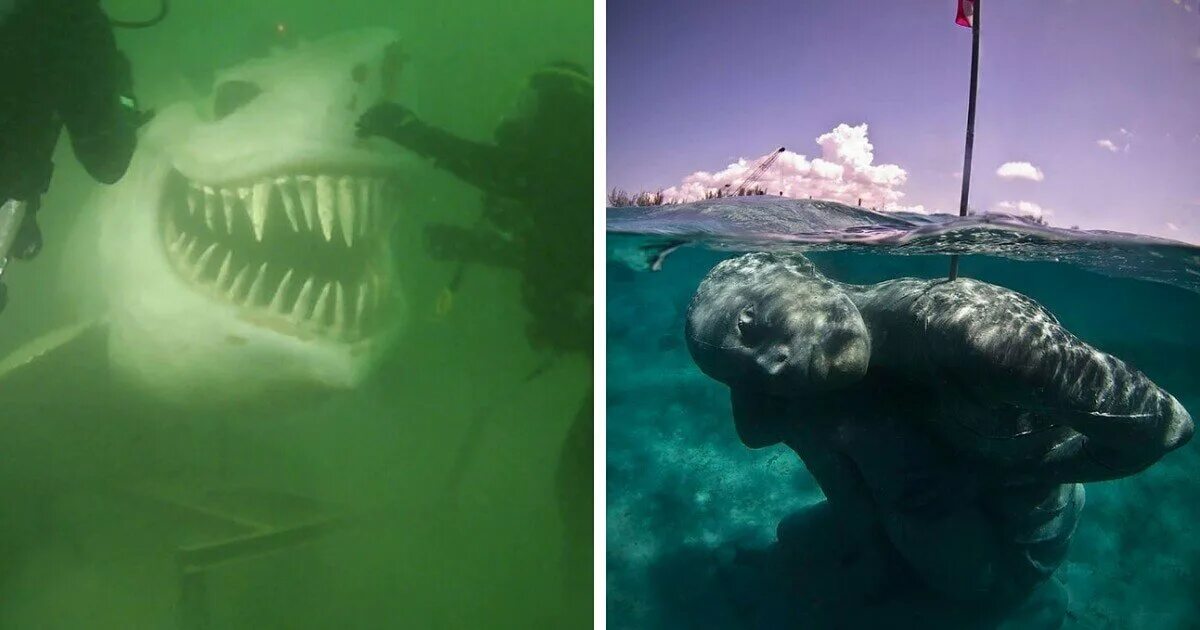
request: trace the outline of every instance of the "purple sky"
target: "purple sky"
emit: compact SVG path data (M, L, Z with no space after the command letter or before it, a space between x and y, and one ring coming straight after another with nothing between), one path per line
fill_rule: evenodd
M822 156L815 139L842 124L868 124L876 164L897 164L907 172L903 203L957 213L970 56L970 30L954 25L955 0L758 0L734 3L711 0L609 0L607 23L607 184L631 190L674 187L695 170L719 171L739 157L756 158L781 145L811 158ZM992 0L982 7L982 44L972 206L989 210L1004 202L1026 201L1051 210L1053 224L1138 231L1200 243L1200 0ZM1045 175L1042 181L1000 178L996 169L1012 161L1029 162Z

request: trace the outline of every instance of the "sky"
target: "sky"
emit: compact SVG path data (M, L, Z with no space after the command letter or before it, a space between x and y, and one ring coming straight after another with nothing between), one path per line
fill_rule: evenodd
M670 198L691 199L725 183L736 183L765 156L781 146L788 148L763 180L769 193L834 199L878 208L957 213L961 183L971 47L971 30L955 25L956 0L750 0L734 3L711 0L609 0L607 19L607 185L631 191L664 190ZM1137 232L1200 243L1200 0L1005 0L981 6L981 54L971 200L972 210L1040 215L1054 225Z

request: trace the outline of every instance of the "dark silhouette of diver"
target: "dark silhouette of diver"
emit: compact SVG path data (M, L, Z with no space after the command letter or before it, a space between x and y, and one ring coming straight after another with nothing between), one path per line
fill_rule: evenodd
M532 75L519 107L494 130L494 143L472 142L422 122L410 109L396 103L384 102L367 111L359 121L359 136L383 136L424 157L484 193L483 214L474 228L437 225L427 228L427 244L434 258L461 262L450 289L461 281L462 265L471 263L512 268L521 274L522 303L530 318L525 332L533 348L548 352L551 358L525 376L526 383L545 373L558 356L577 354L592 357L592 332L593 84L588 72L576 63L560 62L545 66ZM567 589L582 601L590 597L591 514L592 444L592 393L589 389L577 412L562 449L557 475L559 502L567 532L565 563L572 582ZM454 494L485 425L483 412L472 421L452 472L449 493Z
M124 175L136 146L136 130L150 115L139 110L132 89L131 67L126 57L117 49L113 26L137 28L153 25L166 16L166 2L157 17L147 22L110 21L97 0L0 0L0 105L0 253L0 276L12 256L24 259L35 257L43 244L36 218L43 194L48 190L53 170L52 155L63 127L68 132L75 156L94 180L105 184L115 183ZM7 299L4 284L0 284L0 310Z
M574 63L553 63L534 73L518 110L496 128L494 144L469 141L423 122L409 109L397 103L382 103L367 111L359 121L360 136L383 136L424 157L485 194L480 224L472 228L436 225L427 229L427 242L432 255L440 259L513 268L522 274L522 300L532 320L527 331L532 346L556 353L591 353L591 278L592 83L585 70Z

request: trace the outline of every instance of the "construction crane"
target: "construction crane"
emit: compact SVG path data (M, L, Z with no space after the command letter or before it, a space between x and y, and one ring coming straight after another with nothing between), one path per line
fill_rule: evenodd
M741 196L746 195L748 190L757 183L767 170L778 158L785 150L782 146L762 160L758 165L741 183L736 189L736 196ZM730 186L726 185L727 189Z

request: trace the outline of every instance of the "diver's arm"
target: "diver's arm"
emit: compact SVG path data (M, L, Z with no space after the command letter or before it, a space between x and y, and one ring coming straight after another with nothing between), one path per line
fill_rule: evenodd
M362 137L377 135L388 139L434 162L437 167L445 170L471 185L491 193L508 193L512 187L503 172L508 169L507 161L501 150L495 146L466 140L423 122L409 109L396 103L385 102L373 107L362 116L358 124L358 134Z
M390 139L431 160L436 167L447 171L470 185L491 193L506 192L505 180L498 174L503 168L504 158L499 149L491 145L469 141L414 119L400 134Z

